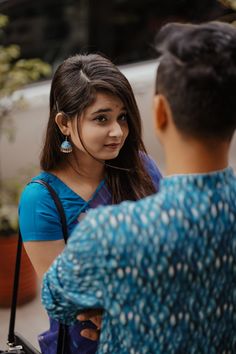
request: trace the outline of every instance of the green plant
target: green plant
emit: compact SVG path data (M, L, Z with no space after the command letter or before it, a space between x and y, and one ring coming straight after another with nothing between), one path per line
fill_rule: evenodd
M17 109L22 108L22 103L24 102L24 98L19 95L14 96L15 92L27 84L35 81L42 77L47 77L51 72L51 66L39 59L22 59L20 56L20 47L14 44L5 46L2 43L5 34L4 30L8 23L8 17L0 14L0 139L3 133L11 140L14 136L14 129L11 117L12 113ZM3 182L0 174L0 236L7 236L17 231L17 211L18 199L22 184L19 179L4 181Z
M5 236L10 236L13 234L17 233L18 229L18 208L19 198L22 191L26 183L30 181L32 177L39 172L37 168L33 166L31 166L24 169L20 170L17 176L9 179L1 180L0 197L0 237Z
M21 53L19 45L13 44L6 46L2 45L1 42L4 38L5 33L4 30L8 23L8 17L0 14L0 132L7 134L10 140L13 136L12 122L10 118L11 114L16 107L17 109L22 102L22 97L18 97L14 100L13 93L22 87L43 77L47 77L51 72L51 66L39 59L24 59L20 58Z
M4 236L10 236L18 232L18 208L19 198L22 191L24 187L31 179L35 175L39 172L37 167L32 165L26 167L28 168L23 168L18 171L17 177L1 180L0 189L0 237Z
M18 203L19 195L22 189L21 185L19 180L13 179L9 180L9 179L1 182L1 193L0 197L1 197L0 220L0 236L8 236L17 232L18 224L17 219L18 221L18 209L17 207Z
M219 2L220 2L227 7L232 8L234 10L236 10L236 0L219 0Z

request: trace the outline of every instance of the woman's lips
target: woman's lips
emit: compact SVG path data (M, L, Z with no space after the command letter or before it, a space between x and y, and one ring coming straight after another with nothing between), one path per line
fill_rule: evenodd
M120 147L120 143L115 143L111 144L107 144L103 145L107 148L114 149L116 149Z

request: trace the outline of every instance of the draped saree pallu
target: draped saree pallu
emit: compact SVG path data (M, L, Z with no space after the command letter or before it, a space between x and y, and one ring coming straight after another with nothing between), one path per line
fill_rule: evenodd
M81 322L77 321L74 325L69 326L67 332L68 354L94 354L97 349L98 342L89 340L81 336L80 333L83 329L88 328L97 328L91 321L87 321ZM89 201L85 202L83 207L82 207L78 216L77 222L75 225L82 220L85 216L87 211L91 208L95 208L99 206L103 206L112 204L112 199L111 194L108 189L104 181L103 181L98 188L93 196ZM59 325L58 321L50 318L50 328L38 337L40 347L43 354L56 354Z

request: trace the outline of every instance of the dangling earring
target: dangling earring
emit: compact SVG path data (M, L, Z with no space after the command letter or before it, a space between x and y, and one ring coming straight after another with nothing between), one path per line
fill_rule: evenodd
M62 143L60 147L60 151L64 153L71 153L72 151L72 147L71 143L67 140L68 138L69 137L65 136L65 140Z

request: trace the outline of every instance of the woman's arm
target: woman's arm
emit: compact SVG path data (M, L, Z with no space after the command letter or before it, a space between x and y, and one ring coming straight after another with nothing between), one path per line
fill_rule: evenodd
M25 249L39 278L41 279L43 275L49 267L50 265L63 249L65 244L64 242L60 217L53 199L46 188L39 184L34 183L27 185L21 196L19 207L19 224Z
M115 277L117 270L116 254L110 252L109 242L103 242L103 233L105 227L110 229L109 238L115 237L115 232L116 228L110 220L110 211L112 207L98 208L89 211L85 219L75 229L69 239L66 248L50 267L44 277L42 293L42 300L45 307L49 314L49 316L69 325L75 322L78 313L90 309L102 309L106 310L107 300L107 289L106 285L111 283L110 277Z
M32 241L24 243L24 247L36 272L40 280L41 281L44 274L47 270L56 257L61 253L64 248L65 245L64 240L58 240L54 241Z

